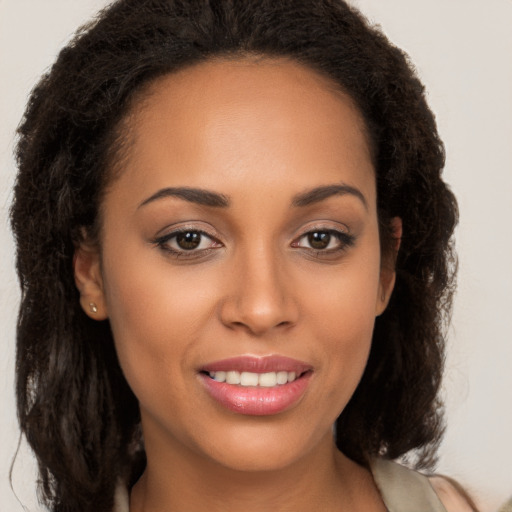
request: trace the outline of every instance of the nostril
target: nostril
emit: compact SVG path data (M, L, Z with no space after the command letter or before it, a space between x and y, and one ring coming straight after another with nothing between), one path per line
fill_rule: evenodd
M232 329L248 330L251 334L259 336L278 327L281 331L294 325L298 318L298 305L288 297L269 296L268 287L260 283L260 286L244 286L238 292L224 299L219 305L219 317L224 325Z

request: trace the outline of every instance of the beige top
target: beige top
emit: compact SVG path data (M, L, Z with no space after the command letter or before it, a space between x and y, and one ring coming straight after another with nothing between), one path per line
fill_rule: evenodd
M381 459L374 459L371 464L372 473L376 484L380 492L387 509L390 512L446 512L446 510L432 487L428 478L424 475L420 473L409 469L394 462Z
M502 505L498 511L499 512L512 512L512 496L507 502Z
M420 473L409 469L394 462L381 459L374 459L371 464L371 470L376 484L380 492L388 512L447 512L430 484L428 478ZM114 512L129 512L129 499L127 489L123 487L119 487L116 492Z

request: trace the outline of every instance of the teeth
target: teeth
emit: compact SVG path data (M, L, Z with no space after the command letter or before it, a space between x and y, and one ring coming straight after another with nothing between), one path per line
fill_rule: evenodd
M226 373L226 382L229 384L239 384L241 383L240 378L240 373L236 371L229 371L227 372Z
M261 373L230 371L218 371L216 372L210 372L209 374L211 378L218 382L224 382L231 384L245 386L250 386L273 387L277 385L281 385L292 382L297 378L296 372L289 372L285 371Z
M277 373L275 372L271 372L267 373L264 373L259 375L259 377L258 382L260 386L265 387L271 387L276 386L277 382Z
M277 372L276 376L276 380L277 384L281 385L287 383L288 381L288 372L284 371L279 371L281 372ZM293 379L289 380L291 381L295 380Z
M214 372L214 373L215 374L211 375L213 379L219 382L225 382L226 380L226 372L222 371Z
M242 372L240 375L240 384L243 386L257 386L259 383L259 378L258 374L249 372Z

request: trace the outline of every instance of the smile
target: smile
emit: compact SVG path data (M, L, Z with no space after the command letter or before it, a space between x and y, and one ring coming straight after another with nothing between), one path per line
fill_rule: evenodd
M279 385L283 385L295 381L297 377L297 373L293 371L289 372L285 371L260 373L248 372L241 372L232 370L230 371L224 371L210 372L209 375L212 379L218 382L225 382L232 385L249 386L272 387Z
M245 415L262 416L278 414L291 408L300 402L308 387L313 371L312 366L296 360L281 356L256 357L252 356L240 356L240 357L218 361L204 366L199 373L208 395L219 405L232 412Z

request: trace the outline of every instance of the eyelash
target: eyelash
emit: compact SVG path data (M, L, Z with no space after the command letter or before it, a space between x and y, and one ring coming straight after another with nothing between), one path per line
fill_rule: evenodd
M214 237L210 234L202 230L195 228L182 228L161 236L154 239L152 243L158 246L162 250L177 258L184 259L189 259L204 257L214 249L222 246L222 244ZM170 246L170 242L181 234L194 234L200 236L199 245L203 242L202 238L206 237L207 238L217 245L197 250L193 248L189 250L185 249L176 249Z
M339 255L354 245L356 240L356 237L346 232L334 229L322 227L318 227L310 229L301 235L292 242L292 247L302 248L313 254L314 256L319 258ZM301 240L305 239L316 234L325 234L339 241L336 247L320 249L312 247L303 247L299 245ZM332 238L329 238L328 244L332 243Z
M186 227L155 238L151 242L167 253L179 259L190 259L201 258L205 256L215 249L224 246L214 236L202 230L195 228L186 228ZM341 231L333 229L318 227L320 228L313 228L302 234L291 243L292 247L306 250L315 257L319 258L339 255L355 244L356 238L351 234ZM211 246L200 249L194 248L188 249L177 249L170 246L170 242L178 237L181 234L190 234L199 235L199 240L198 244L201 245L204 237L211 240ZM316 234L321 234L333 237L338 241L337 247L320 249L312 247L305 247L300 245L300 241ZM332 238L329 238L328 245L332 242Z

